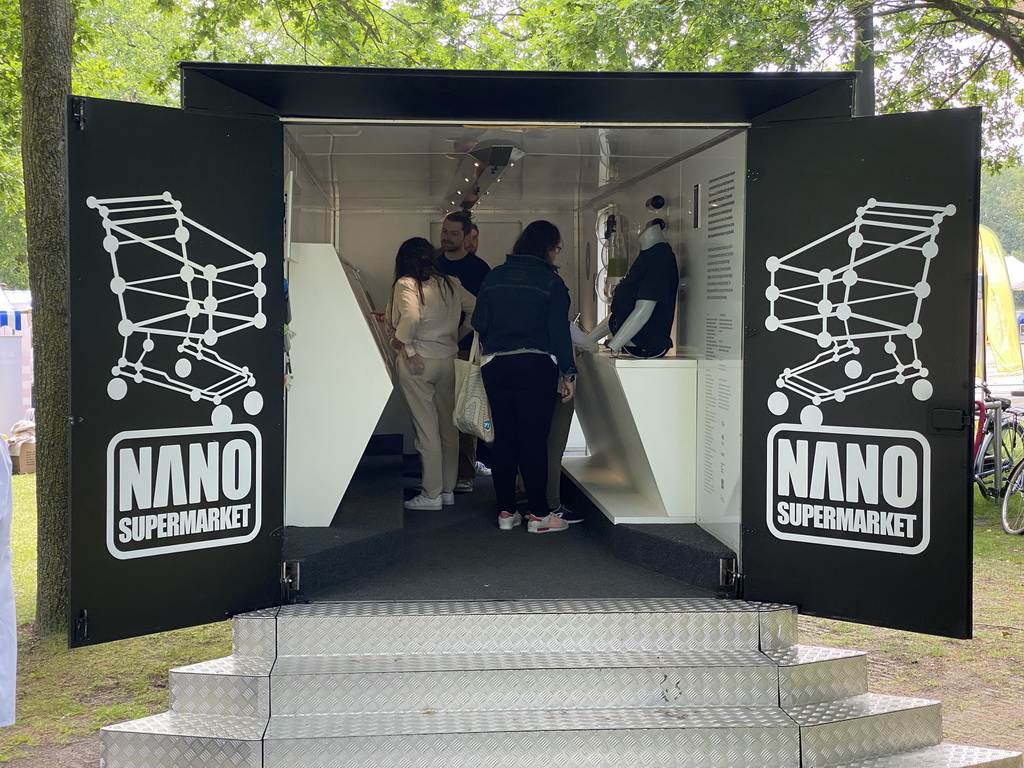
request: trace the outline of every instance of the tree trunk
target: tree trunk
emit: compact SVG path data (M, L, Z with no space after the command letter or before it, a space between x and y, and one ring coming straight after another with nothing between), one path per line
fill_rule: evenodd
M22 66L22 152L24 171L29 272L33 303L34 351L34 384L37 430L37 510L38 532L37 631L43 634L61 633L67 625L68 456L68 242L66 124L66 102L71 89L71 51L74 21L71 0L20 0L23 43Z
M855 26L854 69L860 72L855 85L854 114L858 116L870 116L875 114L875 77L874 54L874 9L872 0L855 4L854 15Z

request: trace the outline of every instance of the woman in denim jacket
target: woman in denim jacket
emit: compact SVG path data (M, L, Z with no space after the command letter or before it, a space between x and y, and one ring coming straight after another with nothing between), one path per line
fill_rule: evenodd
M492 478L499 510L498 525L504 531L522 524L522 515L516 510L515 491L517 469L522 475L530 508L527 529L534 534L565 530L569 524L548 510L546 501L547 467L547 439L558 394L565 403L574 396L576 371L567 320L570 302L567 288L553 266L554 257L561 249L561 236L554 224L542 220L529 223L502 265L489 272L482 283L471 323L480 335L483 353L482 376L490 403L495 435L492 451Z

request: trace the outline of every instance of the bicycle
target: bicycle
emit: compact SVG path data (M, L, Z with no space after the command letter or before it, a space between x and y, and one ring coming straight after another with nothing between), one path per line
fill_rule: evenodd
M1024 461L1018 461L1008 478L1006 485L1006 489L1001 506L1001 521L1004 531L1010 534L1024 534Z
M976 429L974 445L974 480L982 494L988 498L1005 500L1007 488L1011 487L1008 478L1024 456L1024 426L1021 422L1021 412L1012 408L1010 400L992 396L986 382L977 385L982 391L983 397L975 401ZM1024 473L1018 479L1022 508L1024 514Z

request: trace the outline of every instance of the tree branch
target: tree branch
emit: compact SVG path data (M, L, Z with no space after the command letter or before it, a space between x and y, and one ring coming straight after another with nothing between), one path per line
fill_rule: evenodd
M914 2L891 4L875 9L875 17L882 17L927 11L934 11L947 14L950 18L966 27L998 41L1006 46L1019 69L1024 70L1024 29L1015 22L1024 20L1024 13L1015 9L988 5L976 6L956 0L921 0Z

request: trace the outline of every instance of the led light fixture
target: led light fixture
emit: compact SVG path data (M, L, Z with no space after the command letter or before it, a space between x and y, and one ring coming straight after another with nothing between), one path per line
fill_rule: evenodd
M444 199L441 209L447 212L458 209L469 210L488 192L490 186L498 181L506 169L514 166L526 153L508 141L486 140L478 143L462 158Z

